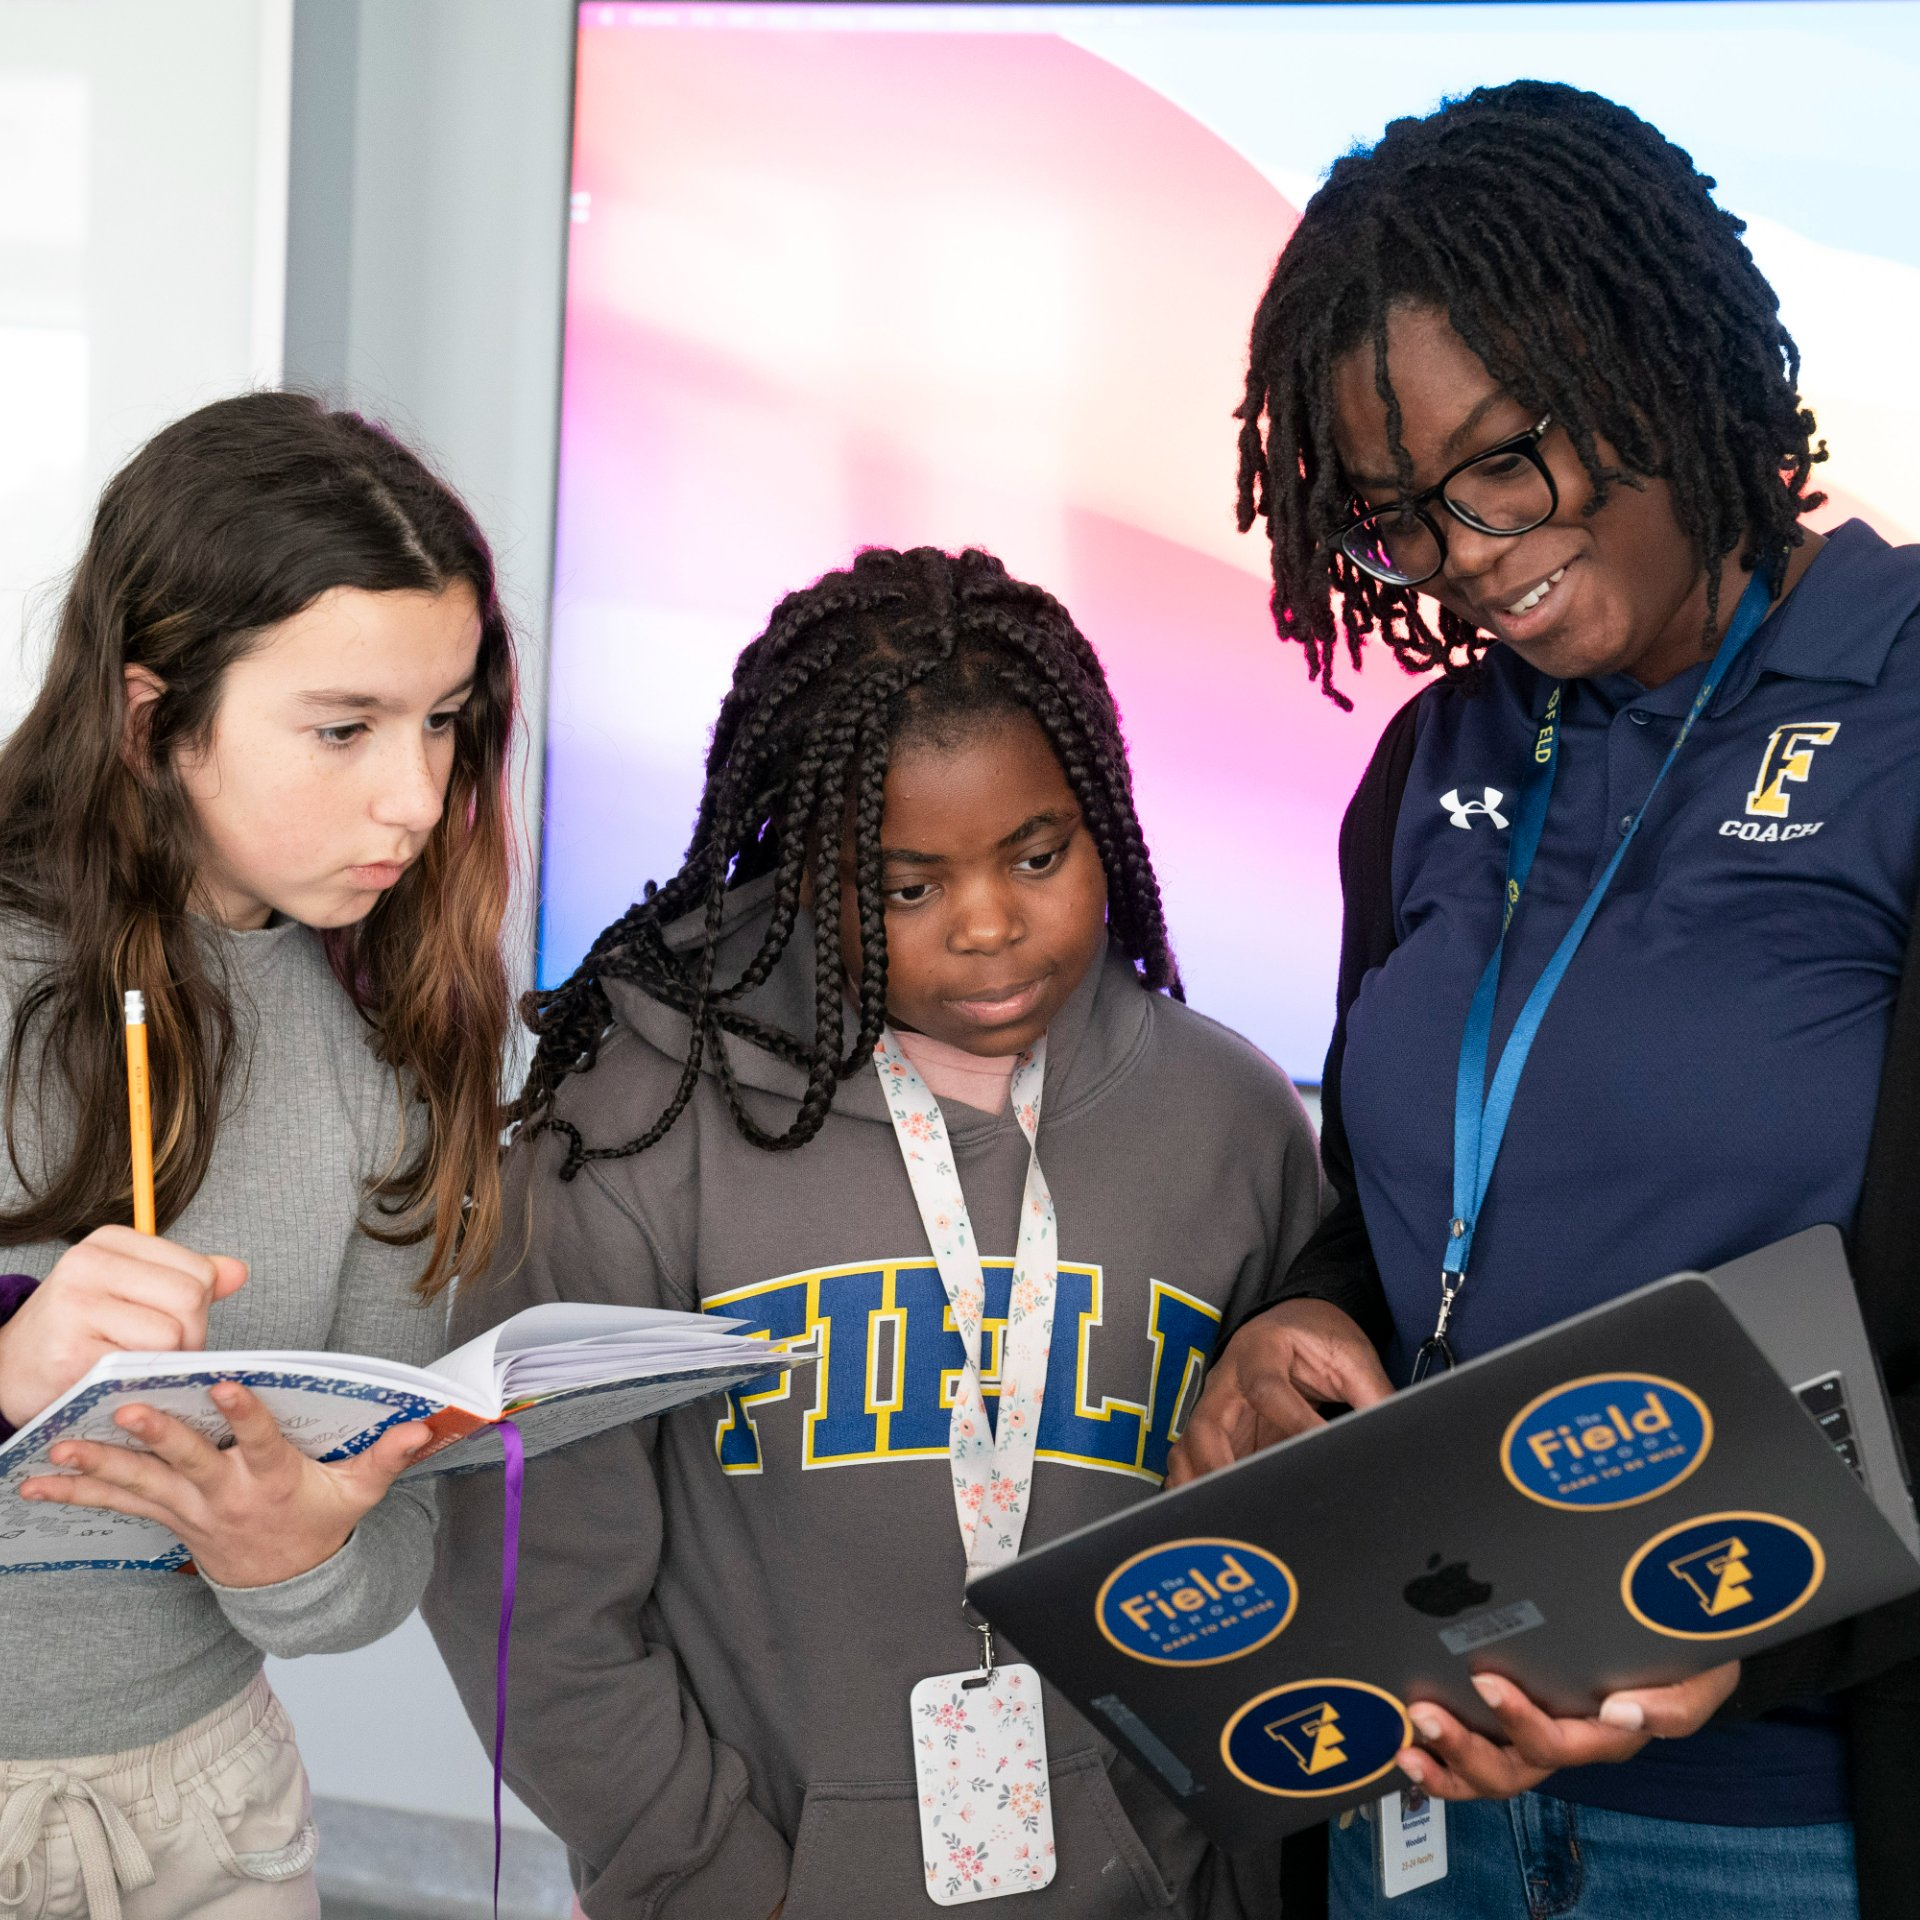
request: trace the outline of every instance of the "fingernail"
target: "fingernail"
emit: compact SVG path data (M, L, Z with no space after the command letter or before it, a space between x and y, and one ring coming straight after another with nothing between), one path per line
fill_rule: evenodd
M1487 1675L1475 1675L1472 1679L1473 1686L1485 1703L1497 1710L1506 1703L1507 1696L1503 1683Z
M1639 1701L1625 1698L1611 1698L1602 1703L1597 1716L1603 1723L1622 1730L1641 1731L1645 1726L1645 1712Z
M1415 1709L1410 1712L1409 1718L1421 1737L1430 1741L1438 1739L1442 1732L1441 1722L1429 1712L1419 1709Z
M1417 1785L1425 1785L1427 1778L1427 1771L1425 1763L1415 1750L1409 1749L1401 1752L1397 1757L1397 1763L1401 1771Z

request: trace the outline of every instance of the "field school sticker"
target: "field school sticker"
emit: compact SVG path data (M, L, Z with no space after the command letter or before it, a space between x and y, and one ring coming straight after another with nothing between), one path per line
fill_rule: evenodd
M1268 1644L1289 1625L1298 1603L1298 1584L1287 1565L1270 1552L1237 1539L1199 1536L1163 1544L1130 1557L1113 1570L1097 1593L1094 1610L1098 1630L1111 1645L1133 1659L1162 1666L1212 1666L1239 1658Z
M1374 1782L1394 1769L1396 1753L1413 1742L1405 1707L1395 1696L1367 1683L1325 1677L1295 1682L1260 1693L1235 1712L1222 1731L1219 1748L1226 1767L1246 1786L1277 1797L1304 1799L1342 1794Z
M1500 1464L1509 1482L1528 1499L1566 1512L1614 1511L1658 1497L1686 1480L1708 1456L1715 1428L1707 1404L1689 1388L1664 1377L1632 1371L1583 1376L1538 1395L1514 1416L1500 1442Z
M1623 1603L1636 1620L1654 1632L1677 1639L1716 1640L1751 1634L1792 1616L1812 1598L1824 1579L1825 1554L1813 1532L1796 1522L1761 1512L1735 1511L1705 1515L1668 1528L1645 1543L1631 1559L1620 1581Z

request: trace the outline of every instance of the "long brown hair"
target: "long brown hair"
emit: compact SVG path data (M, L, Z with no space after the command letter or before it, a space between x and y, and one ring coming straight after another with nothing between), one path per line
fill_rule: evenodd
M421 855L362 922L322 934L331 969L374 1030L376 1053L426 1112L418 1151L370 1180L362 1229L387 1244L433 1243L418 1289L433 1296L461 1265L477 1271L499 1232L500 1061L511 1012L501 941L511 862L504 773L515 709L514 656L487 543L463 503L419 458L375 425L298 393L256 392L207 406L158 433L107 485L61 612L48 669L32 709L0 750L0 911L48 934L47 962L14 1009L4 1105L7 1148L27 1197L0 1217L0 1245L73 1237L129 1215L131 1178L120 1008L126 987L145 991L156 1107L155 1204L162 1230L184 1211L205 1178L237 1049L233 1013L189 913L198 860L195 815L175 769L178 755L208 744L226 670L275 627L333 588L439 593L462 581L473 591L483 628L472 694L458 716L446 806ZM71 1115L71 1138L24 1162L15 1127L23 1097L36 1116ZM125 668L144 667L163 687L144 714L142 754L128 755Z

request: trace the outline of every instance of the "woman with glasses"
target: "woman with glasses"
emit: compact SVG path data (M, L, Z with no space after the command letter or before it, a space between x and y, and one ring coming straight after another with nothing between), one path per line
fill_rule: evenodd
M1174 1463L1176 1481L1496 1347L1681 1268L1708 1268L1825 1221L1840 1224L1899 1419L1920 1442L1919 969L1909 955L1920 854L1920 547L1891 547L1862 522L1811 532L1818 444L1774 295L1691 159L1627 110L1571 88L1523 82L1473 93L1337 162L1280 258L1255 320L1241 440L1240 519L1269 533L1276 622L1333 700L1339 652L1357 669L1368 638L1432 681L1388 726L1341 833L1345 921L1336 1031L1324 1076L1325 1155L1338 1203L1268 1309L1244 1325L1217 1364ZM1590 1719L1551 1718L1505 1680L1477 1682L1505 1737L1488 1739L1419 1701L1402 1769L1450 1812L1448 1876L1383 1906L1365 1820L1331 1834L1334 1912L1596 1920L1913 1913L1920 1905L1900 1814L1920 1790L1920 1603L1908 1602L1678 1684L1616 1693Z

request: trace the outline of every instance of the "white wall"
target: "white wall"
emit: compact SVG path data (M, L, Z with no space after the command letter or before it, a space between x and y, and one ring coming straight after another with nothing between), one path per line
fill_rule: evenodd
M489 1753L471 1729L423 1620L415 1613L393 1636L354 1653L268 1661L269 1677L290 1713L315 1794L395 1809L491 1822L491 1769ZM503 1824L539 1831L538 1819L509 1791L503 1796Z
M0 0L0 733L12 725L35 678L62 577L77 555L98 489L126 455L164 422L224 393L277 381L282 361L291 0Z

